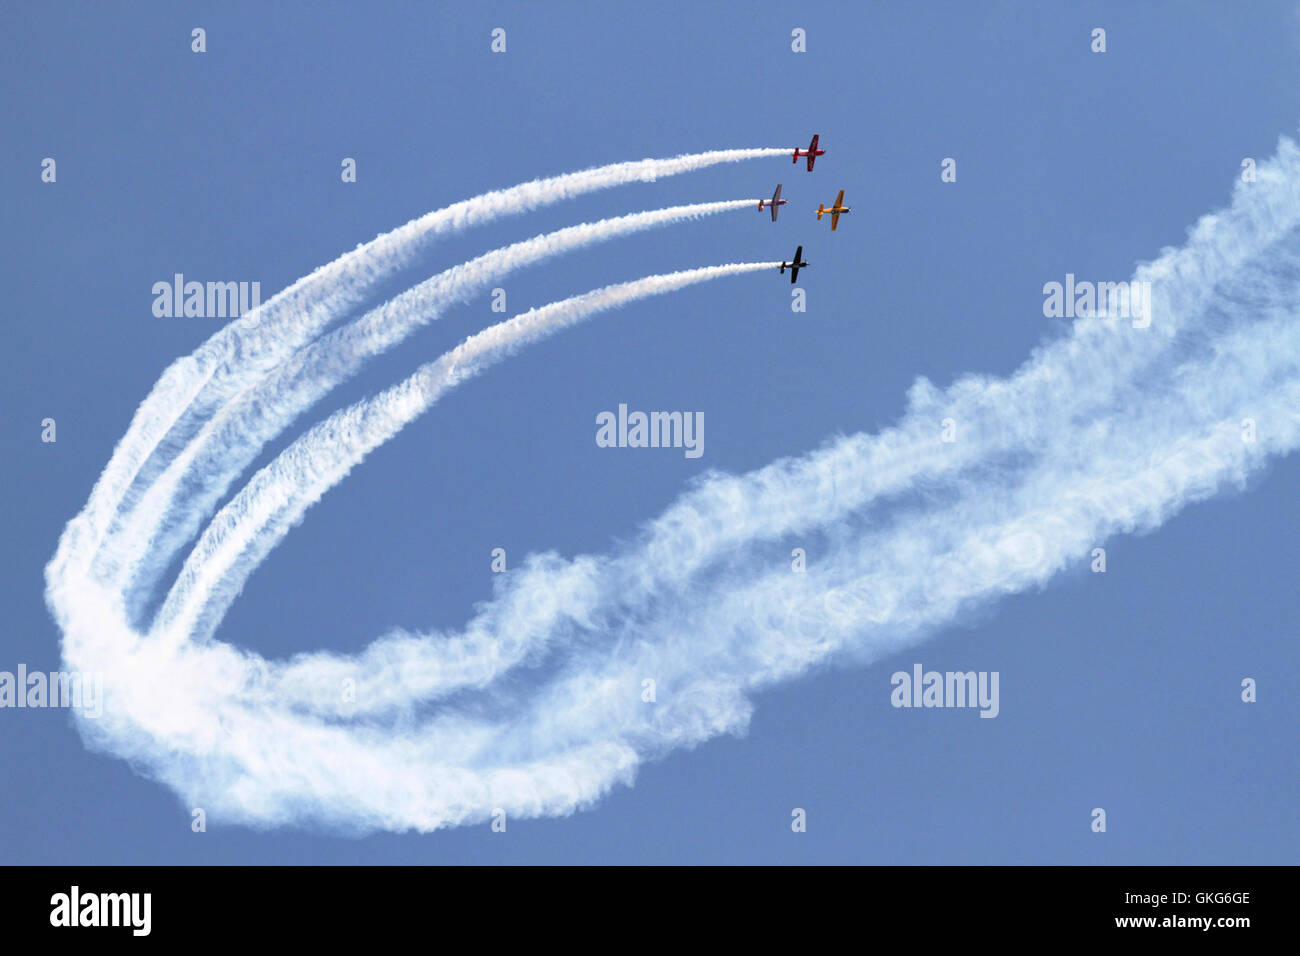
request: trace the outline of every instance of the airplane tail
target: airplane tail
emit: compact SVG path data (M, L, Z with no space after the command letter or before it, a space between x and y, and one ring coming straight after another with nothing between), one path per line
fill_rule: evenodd
M824 204L819 204L819 207L817 211L817 218L819 222L823 215L824 211Z

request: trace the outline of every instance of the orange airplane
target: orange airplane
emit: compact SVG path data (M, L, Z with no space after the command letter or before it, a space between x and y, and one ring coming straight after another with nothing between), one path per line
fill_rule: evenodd
M827 209L823 204L819 204L817 212L817 219L820 220L824 214L831 214L831 227L833 232L837 227L839 215L851 212L851 207L843 206L843 201L845 190L841 189L832 207Z

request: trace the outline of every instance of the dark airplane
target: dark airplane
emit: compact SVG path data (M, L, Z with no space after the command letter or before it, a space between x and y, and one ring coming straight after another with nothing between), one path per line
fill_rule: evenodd
M802 253L802 245L798 246L792 262L781 262L779 272L783 275L787 267L791 269L791 281L793 285L796 282L799 269L810 265L805 261L801 261Z

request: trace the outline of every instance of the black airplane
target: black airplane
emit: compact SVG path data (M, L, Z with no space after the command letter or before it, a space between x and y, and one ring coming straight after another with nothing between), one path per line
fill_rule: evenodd
M788 266L791 270L791 281L793 285L797 280L797 275L800 268L806 267L810 264L805 261L801 261L802 251L802 245L798 246L792 262L781 262L779 272L783 274Z

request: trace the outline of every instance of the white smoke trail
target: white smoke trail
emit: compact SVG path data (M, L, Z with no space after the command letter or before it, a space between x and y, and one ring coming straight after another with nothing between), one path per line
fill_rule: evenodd
M227 399L231 391L256 380L288 354L310 340L360 302L367 290L413 263L429 243L439 237L510 214L518 214L601 189L682 174L715 165L786 154L790 149L784 147L723 150L667 158L624 162L546 178L483 194L425 215L356 248L301 279L238 320L222 328L192 354L176 361L165 371L140 407L93 490L82 513L68 525L55 560L61 562L93 554L123 500L130 501L132 487L147 487L152 475L146 464L175 430L165 453L183 449L190 433L181 420L203 421L207 413Z
M567 813L590 804L649 758L745 727L754 691L836 657L869 660L918 639L976 604L1043 582L1113 534L1154 528L1186 504L1236 485L1270 458L1300 447L1300 242L1295 147L1286 141L1254 185L1239 188L1229 211L1202 220L1185 248L1149 266L1160 304L1152 328L1139 330L1090 319L1039 352L1009 380L966 378L943 392L918 384L901 425L880 437L850 436L815 453L743 476L708 476L626 548L603 558L542 555L498 579L495 597L459 635L395 636L354 657L314 654L279 664L222 643L143 641L122 622L120 596L89 579L49 572L49 600L62 626L69 667L104 671L112 702L101 719L79 724L95 744L134 760L214 818L268 824L322 821L343 826L422 830L482 820L496 807L514 816ZM429 704L439 674L467 663L479 667L485 689ZM957 442L942 447L934 412L943 409L958 422ZM790 544L808 547L808 572L790 572ZM340 674L355 682L357 710L338 694ZM435 675L406 684L399 677L409 665ZM657 681L656 703L641 700L641 680ZM510 641L522 633L531 651L519 657ZM1244 441L1240 423L1250 418L1258 440ZM492 666L498 646L516 659ZM866 476L867 491L841 478ZM886 466L876 479L864 462ZM1071 388L1094 390L1084 401Z
M716 478L677 504L656 523L657 535L636 560L624 600L649 600L664 586L678 586L729 548L748 542L774 540L790 532L792 518L805 531L826 526L877 499L967 465L972 459L1041 445L1045 434L1067 428L1071 419L1114 403L1117 391L1156 367L1178 336L1213 318L1205 303L1222 280L1300 223L1300 207L1290 187L1300 172L1300 156L1285 140L1278 160L1261 172L1266 189L1243 190L1232 208L1201 222L1186 246L1137 271L1136 278L1153 284L1153 307L1159 318L1151 328L1136 328L1101 318L1078 321L1073 335L1047 346L1009 380L964 379L941 395L924 383L913 390L912 408L901 425L879 435L848 438L792 474L789 463L779 463L744 479ZM168 628L182 601L191 605L179 633L208 634L253 569L317 496L304 503L275 481L267 487L248 488L215 519L174 586L156 631ZM489 672L517 660L531 649L520 630L505 635L499 628L477 627L472 640L477 647L492 639L515 648L514 653L494 652ZM368 431L353 415L323 423L311 447L330 440L358 442L369 450ZM388 674L386 684L405 687L421 685L420 673L433 680L434 664L420 668L415 654L401 657L404 675ZM952 445L936 442L937 423L948 417L960 418L964 441ZM421 407L412 392L419 376L392 390L391 406ZM263 521L266 547L244 552ZM697 547L699 526L714 527L707 550ZM212 614L199 624L211 587L218 589ZM463 671L479 675L481 661L463 656ZM436 662L437 686L446 689L445 662ZM320 464L295 463L315 478ZM222 586L217 585L237 563L239 570ZM372 706L386 706L384 697L370 696ZM1006 415L1006 407L1036 413ZM744 497L749 505L742 513L736 503ZM227 522L244 528L242 535L232 531ZM256 480L271 482L269 469ZM273 467L290 464L284 455Z
M636 213L565 228L495 250L427 279L358 319L299 350L262 379L260 388L229 397L151 483L102 547L94 566L96 575L126 592L128 611L134 616L176 551L191 538L233 482L269 441L333 388L357 372L365 361L400 342L415 329L437 318L448 306L463 302L515 270L580 247L654 227L753 206L757 200L745 199L686 205ZM184 507L174 508L183 487Z
M168 632L173 640L205 639L258 565L307 510L369 454L437 402L445 392L526 346L610 308L712 279L777 268L780 262L728 264L653 276L606 287L531 310L477 333L438 359L423 366L407 379L375 396L333 414L309 430L254 476L241 492L216 515L189 556L150 633L155 637Z

